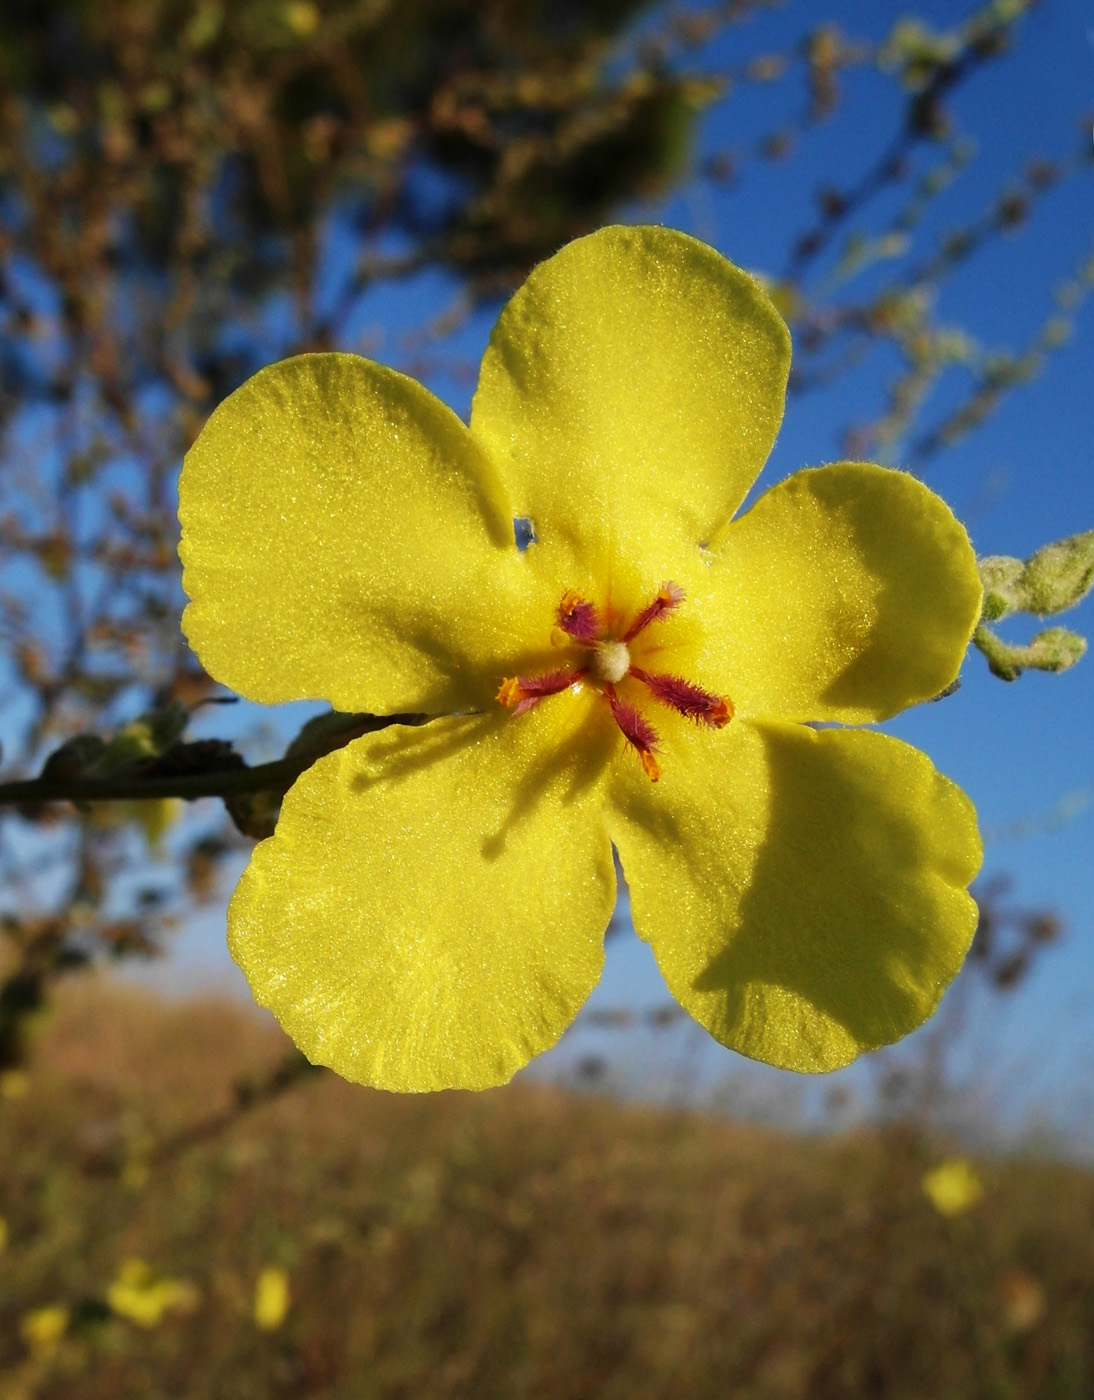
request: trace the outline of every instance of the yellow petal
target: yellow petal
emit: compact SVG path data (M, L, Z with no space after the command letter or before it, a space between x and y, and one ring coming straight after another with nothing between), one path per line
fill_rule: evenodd
M288 1275L285 1270L274 1266L263 1268L257 1279L253 1308L253 1318L256 1325L261 1331L275 1331L284 1323L289 1310L291 1299Z
M878 720L937 694L955 679L980 613L981 587L974 554L965 531L943 500L909 475L869 464L842 463L800 472L768 491L745 515L730 524L710 550L709 596L694 599L707 651L698 667L718 692L730 694L739 714L858 723Z
M505 1082L530 1058L554 1043L582 1005L602 970L603 936L615 898L612 855L603 820L600 776L615 738L596 698L587 693L557 695L531 713L443 718L419 729L396 727L361 739L316 763L289 792L274 836L257 847L229 909L229 945L260 1003L268 1006L309 1059L329 1066L348 1079L394 1090L480 1088Z
M623 581L629 606L634 588L658 587L682 552L694 553L738 507L770 451L782 414L791 343L785 325L760 287L711 248L681 233L657 227L610 227L573 242L535 269L502 312L484 358L471 416L471 432L485 444L507 486L516 514L533 518L540 555L552 554L554 573L579 590L592 578L602 587Z
M107 1302L113 1312L144 1328L156 1328L168 1312L192 1312L200 1301L200 1296L193 1284L186 1280L156 1277L142 1260L133 1259L125 1261L117 1277L107 1290Z
M965 890L979 867L981 852L974 811L966 796L911 746L877 732L833 729L819 732L789 723L735 721L723 732L703 732L663 722L664 773L655 790L628 764L617 765L608 823L626 872L636 929L651 943L672 993L718 1040L748 1056L797 1071L828 1071L847 1063L862 1052L896 1040L927 1019L960 966L975 930L977 908Z
M20 1320L20 1332L27 1347L33 1357L44 1360L55 1354L68 1327L70 1319L69 1309L63 1305L55 1304L25 1313Z
M180 482L183 585L190 599L182 627L206 668L217 680L258 702L319 697L346 711L451 710L483 700L512 660L514 639L527 640L520 606L529 576L514 545L511 512L485 458L458 417L419 385L388 369L353 355L322 354L287 360L259 372L216 409L186 459Z

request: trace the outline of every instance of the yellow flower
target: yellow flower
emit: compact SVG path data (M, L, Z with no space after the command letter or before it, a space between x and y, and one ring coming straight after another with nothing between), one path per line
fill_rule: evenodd
M829 1071L910 1031L931 1013L967 951L977 916L966 890L982 854L972 804L913 747L860 727L937 694L955 678L980 610L981 590L969 539L944 503L908 474L849 462L797 473L733 518L770 451L782 414L791 345L785 325L758 285L703 243L667 229L611 227L575 242L535 269L501 314L484 359L468 427L414 380L351 354L305 355L262 370L216 410L186 459L180 489L187 636L212 676L259 703L323 697L340 710L439 716L365 736L316 763L287 794L275 835L257 847L229 908L229 945L255 991L309 1057L356 1081L404 1091L497 1085L558 1039L598 980L615 892L613 844L627 876L636 930L650 942L673 994L717 1039L747 1055L796 1070Z
M21 1319L20 1332L24 1342L32 1356L38 1359L47 1359L55 1353L67 1329L70 1315L68 1309L61 1305L51 1305L27 1313Z
M290 1296L288 1276L284 1270L276 1267L267 1267L260 1273L256 1285L253 1312L254 1322L259 1329L265 1331L276 1331L283 1323L289 1310Z
M963 1213L977 1204L983 1196L983 1185L973 1164L966 1159L955 1158L946 1160L924 1175L922 1182L923 1191L940 1214L950 1217Z
M115 1280L107 1290L107 1302L113 1312L143 1328L150 1329L158 1326L167 1312L191 1312L200 1300L193 1284L185 1280L157 1277L144 1260L133 1258L124 1261Z
M8 1224L5 1218L0 1215L0 1253L3 1253L7 1245L9 1234L9 1229Z
M27 1095L29 1088L29 1079L26 1073L20 1070L9 1070L0 1073L0 1097L9 1100L21 1099Z
M304 0L296 0L284 6L282 11L285 23L296 35L307 38L316 32L320 22L320 13L315 5Z

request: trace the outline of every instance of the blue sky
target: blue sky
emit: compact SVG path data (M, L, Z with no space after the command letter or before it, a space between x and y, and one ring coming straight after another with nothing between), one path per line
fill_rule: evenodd
M990 677L978 653L967 658L961 692L942 703L920 707L885 727L920 746L975 799L988 840L985 873L1010 872L1017 902L1057 908L1066 923L1066 940L1046 953L1030 980L1005 1007L997 1000L978 1009L972 1044L999 1104L1017 1114L1050 1102L1057 1117L1091 1115L1086 1127L1094 1137L1094 1109L1082 1107L1080 1092L1094 1059L1094 655L1064 677L1028 674L1011 686ZM926 477L968 522L979 553L1027 554L1049 540L1094 526L1094 306L1080 314L1077 333L1040 379L1013 394L985 427L930 464ZM962 89L954 108L961 126L977 140L977 157L940 202L924 231L937 233L973 217L1030 158L1072 156L1083 138L1079 118L1094 108L1094 16L1080 0L1046 0L1024 23L1017 52L988 67ZM778 272L793 236L810 222L815 189L839 176L853 182L892 138L898 116L887 78L857 71L844 81L844 103L832 121L806 132L795 158L779 164L750 162L738 186L727 191L697 179L661 208L628 210L630 220L657 220L695 232L747 269ZM944 287L939 311L993 346L1017 348L1036 330L1051 307L1051 291L1093 247L1094 205L1090 169L1048 195L1033 222L990 247ZM792 402L762 483L839 455L839 429L878 410L895 363L876 357L833 388ZM705 61L712 70L788 45L812 16L834 19L849 35L880 39L907 7L876 0L828 0L820 7L791 3L725 35ZM656 1038L576 1033L546 1063L552 1073L593 1048L606 1048L643 1065L683 1064L707 1083L742 1066L737 1058L680 1030ZM443 277L434 274L372 294L355 320L378 358L405 364L399 336L443 307L453 290ZM703 152L748 147L797 108L778 87L730 97L709 115L702 137ZM595 999L602 1005L656 1005L667 998L649 951L626 932L609 944L608 971ZM220 909L181 935L175 962L158 982L232 981L222 944L223 914ZM451 345L476 360L488 334L493 314L473 317ZM471 386L440 373L430 384L461 412L467 412ZM965 7L938 1L913 7L942 28L964 15ZM1082 632L1094 635L1094 599L1065 619ZM772 1071L758 1081L773 1093L785 1078ZM1063 798L1070 819L1038 821L1057 812ZM877 206L883 215L898 205L894 198ZM296 717L270 718L278 730ZM222 733L223 710L209 721ZM1007 635L1026 636L1020 620Z

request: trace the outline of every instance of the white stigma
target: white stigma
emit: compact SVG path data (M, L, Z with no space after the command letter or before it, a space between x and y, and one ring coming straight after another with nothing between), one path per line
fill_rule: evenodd
M596 679L613 685L619 683L627 674L630 668L630 657L627 645L623 641L607 640L598 643L593 654L590 670Z

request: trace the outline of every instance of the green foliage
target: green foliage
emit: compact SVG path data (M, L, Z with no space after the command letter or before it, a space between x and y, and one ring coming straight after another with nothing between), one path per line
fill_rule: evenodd
M1019 611L1041 616L1058 614L1075 606L1094 588L1094 529L1044 546L1025 561L1007 556L988 556L978 561L985 591L983 616L986 621L995 622Z
M1083 637L1065 628L1050 628L1036 634L1028 644L1005 643L987 627L980 626L974 636L974 643L985 657L993 674L1005 681L1015 681L1027 668L1056 673L1070 669L1084 656L1088 644Z
M1094 587L1094 531L1089 531L1044 546L1025 561L1007 556L987 556L978 561L984 588L983 620L973 640L985 657L992 672L1003 680L1015 681L1025 668L1054 672L1067 670L1081 659L1087 649L1086 639L1063 627L1044 629L1026 645L1006 643L986 625L1022 612L1038 616L1056 615L1077 605Z
M157 758L179 741L190 720L190 712L186 706L175 700L161 709L149 712L123 726L107 741L95 734L80 734L69 739L50 755L43 766L42 777L48 780L109 777L147 760Z

